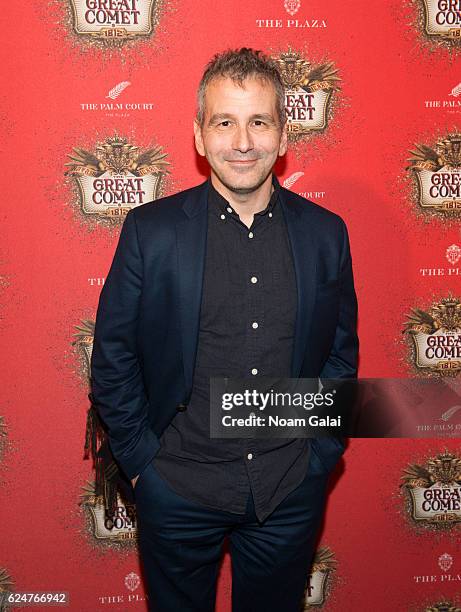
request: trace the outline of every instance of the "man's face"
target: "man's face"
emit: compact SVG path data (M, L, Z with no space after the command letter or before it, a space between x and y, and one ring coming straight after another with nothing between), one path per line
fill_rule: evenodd
M278 156L284 155L287 148L286 124L281 130L279 124L275 89L272 83L249 77L244 82L244 89L228 78L220 78L212 80L207 87L205 97L205 115L203 129L194 121L195 144L199 154L206 157L211 167L212 177L234 193L247 194L257 190L269 176Z

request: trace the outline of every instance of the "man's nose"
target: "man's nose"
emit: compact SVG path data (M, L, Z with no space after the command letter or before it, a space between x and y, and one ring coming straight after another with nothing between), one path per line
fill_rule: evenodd
M234 135L233 148L242 152L245 152L253 148L253 141L250 132L246 126L238 126Z

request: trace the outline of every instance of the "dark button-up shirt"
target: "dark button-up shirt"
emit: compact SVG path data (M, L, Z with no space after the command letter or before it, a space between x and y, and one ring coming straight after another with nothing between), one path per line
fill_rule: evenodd
M257 519L262 522L306 476L309 450L307 438L231 439L210 438L210 410L209 377L290 377L297 301L296 281L287 231L279 199L279 183L273 175L274 191L266 208L255 214L250 229L243 223L234 209L209 181L207 242L197 351L191 396L186 409L177 413L160 438L160 448L154 459L155 468L178 494L208 507L244 515L251 487Z

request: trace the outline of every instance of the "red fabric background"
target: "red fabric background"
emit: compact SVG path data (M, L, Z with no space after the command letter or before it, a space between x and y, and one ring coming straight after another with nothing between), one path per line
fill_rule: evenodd
M87 279L106 275L120 230L81 220L72 204L73 194L64 179L65 164L73 146L93 147L97 140L118 133L130 136L140 148L156 142L167 152L172 172L164 195L199 183L206 177L194 151L192 133L196 90L204 65L214 53L229 47L249 46L276 53L292 47L313 62L333 60L342 80L334 115L326 132L294 146L278 169L281 180L300 170L305 173L291 189L300 192L326 192L317 202L340 214L348 223L359 303L362 377L400 377L412 374L401 332L409 308L444 296L449 290L460 296L460 283L457 277L422 277L420 268L443 266L446 247L461 240L459 223L419 217L405 179L408 153L414 142L431 142L458 124L461 110L426 108L425 100L445 99L461 78L458 51L427 43L414 21L418 7L395 0L374 2L304 0L295 18L326 20L327 28L259 28L256 19L290 19L280 0L242 2L177 0L164 6L156 32L148 39L116 51L89 46L72 33L65 19L65 2L10 2L1 7L7 26L3 28L2 155L3 179L2 314L3 357L2 412L8 429L8 446L1 465L2 545L0 566L7 570L18 590L64 590L70 592L72 611L145 610L145 602L102 603L101 596L129 594L122 581L130 571L140 573L136 552L95 546L85 529L78 503L82 485L94 475L89 461L83 461L82 450L87 404L85 381L80 377L72 339L81 318L94 318L100 287L90 285ZM332 488L320 542L333 549L338 565L325 609L330 611L420 609L444 596L452 600L461 589L461 582L416 582L415 576L441 575L436 561L441 553L454 556L453 575L461 573L459 555L460 533L456 528L441 534L428 530L416 531L405 513L399 487L403 468L448 448L459 453L459 441L428 440L352 440ZM81 103L102 102L113 85L125 80L132 82L123 94L123 102L153 102L153 110L117 117L81 109ZM230 612L230 561L227 555L219 578L217 611Z

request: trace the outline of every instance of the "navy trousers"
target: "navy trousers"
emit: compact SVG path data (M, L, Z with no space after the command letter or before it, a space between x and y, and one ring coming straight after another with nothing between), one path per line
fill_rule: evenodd
M211 612L215 611L216 585L224 540L228 535L232 572L232 612L299 612L303 609L304 589L315 549L316 537L324 510L328 478L331 472L319 458L313 445L310 454L307 476L262 523L257 522L251 493L244 516L207 508L178 495L159 474L152 462L143 470L135 486L140 554L145 576L150 612Z

